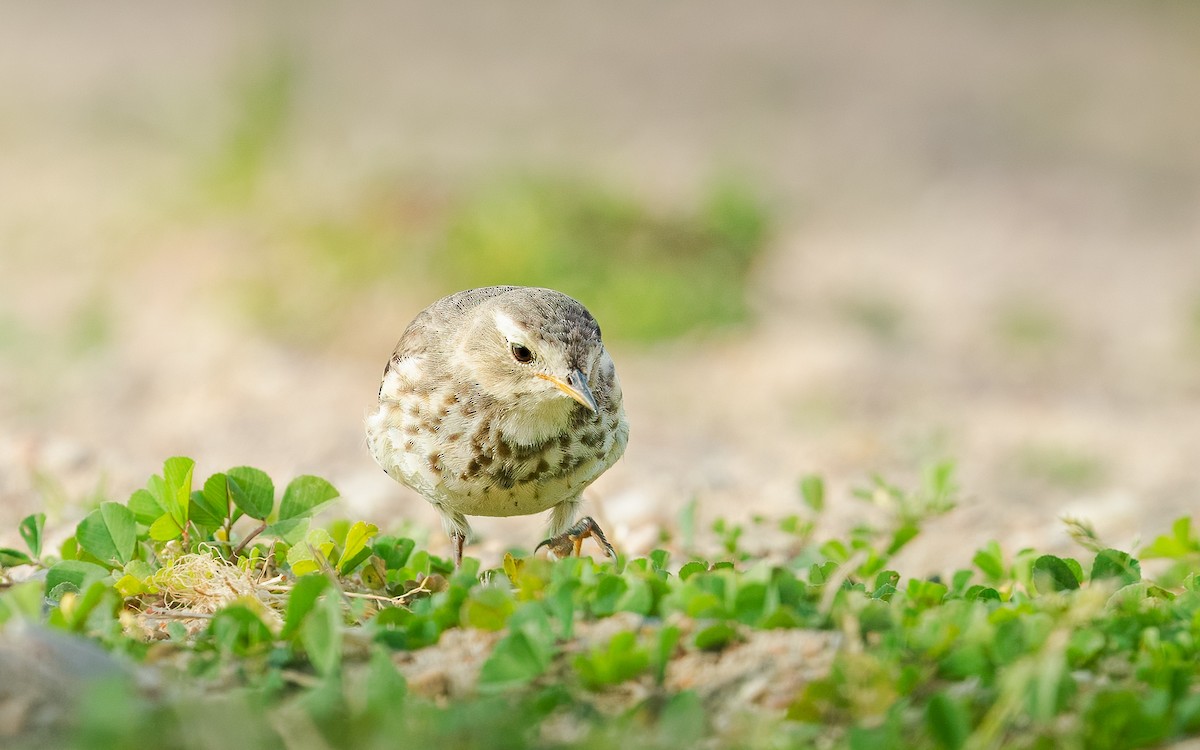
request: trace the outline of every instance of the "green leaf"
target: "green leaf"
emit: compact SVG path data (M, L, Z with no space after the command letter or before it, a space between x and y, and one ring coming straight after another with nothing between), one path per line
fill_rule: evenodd
M799 516L795 514L791 514L780 519L778 526L780 530L786 533L806 539L815 530L815 525L813 521L809 519L803 519Z
M173 457L164 462L164 475L165 491L161 499L165 510L171 517L180 529L186 528L189 520L189 511L193 474L195 462L191 458L181 457Z
M654 647L650 655L656 683L661 686L665 680L667 668L674 654L682 634L677 626L669 625L661 628L654 642Z
M376 592L380 592L386 589L387 583L387 571L384 563L382 559L375 555L371 555L368 559L367 564L363 566L360 573L360 577L364 585L369 589Z
M1056 591L1073 590L1079 588L1079 580L1068 564L1061 558L1051 555L1043 555L1036 559L1033 565L1034 586L1038 593L1047 593Z
M958 750L964 746L971 733L970 718L966 710L960 703L945 692L938 692L930 698L926 711L926 721L931 733L941 747L951 750Z
M1082 717L1078 746L1086 748L1138 748L1167 746L1186 747L1188 740L1181 743L1164 743L1172 729L1173 721L1163 721L1162 708L1156 710L1154 706L1157 701L1148 701L1144 691L1136 687L1112 686L1096 695L1089 703Z
M45 592L41 582L32 580L16 584L0 592L0 626L11 619L18 618L31 622L37 622L41 619Z
M24 518L19 525L19 532L24 540L33 558L40 558L42 548L42 538L46 517L44 513L35 513Z
M316 573L299 577L291 590L285 614L284 625L280 637L284 639L288 639L298 632L307 615L312 611L320 595L330 583L329 578L320 573Z
M145 580L131 574L125 573L112 585L124 598L128 598L151 592L152 588Z
M705 738L712 736L710 715L699 695L694 690L684 690L667 699L662 709L651 742L646 746L685 748L703 747Z
M495 586L487 586L474 589L462 606L461 621L465 625L483 630L494 631L502 630L507 624L516 607L512 595L508 589Z
M606 617L617 611L619 600L629 588L629 584L622 576L612 575L603 575L599 579L588 599L592 615L596 617Z
M648 557L652 570L664 570L668 563L670 554L668 550L660 549L651 551Z
M124 566L123 572L127 574L135 576L141 579L148 579L153 576L155 569L147 562L143 560L133 560Z
M636 577L628 579L628 587L618 600L616 606L618 610L632 612L646 616L650 615L655 603L654 593L648 580L641 578Z
M149 533L150 537L156 541L168 541L181 537L183 529L169 513L165 513L160 517L150 526Z
M823 511L825 504L825 489L823 479L818 475L809 474L801 478L799 486L802 499L805 505L818 514Z
M123 566L133 558L137 539L135 515L126 507L116 502L102 502L100 506L81 521L76 530L76 538L83 550L99 560L114 567Z
M681 567L678 574L680 580L686 581L692 576L700 573L704 573L708 571L708 567L707 563L700 561L690 561Z
M270 630L258 614L245 605L236 603L218 611L210 622L206 632L212 637L213 642L221 652L243 656L263 651L270 645L272 638Z
M1084 579L1084 574L1082 566L1076 559L1068 557L1060 558L1068 567L1072 573L1075 580L1081 584Z
M732 613L737 620L745 624L752 624L758 621L768 614L767 608L768 588L766 584L754 581L743 581L736 588L733 604Z
M345 541L338 565L338 569L341 574L346 575L352 572L373 553L367 543L376 536L378 532L377 526L359 521L353 524L346 533Z
M1140 557L1144 559L1161 558L1176 559L1185 557L1200 550L1200 541L1193 533L1191 527L1192 518L1186 516L1178 518L1173 524L1171 534L1158 536L1148 547L1141 550Z
M306 518L297 518L278 522L268 525L264 533L281 540L290 545L295 545L301 542L309 531L310 519Z
M397 668L389 652L383 648L376 647L372 651L366 682L366 699L368 711L376 715L380 715L389 710L394 710L407 693L407 683L403 675Z
M21 565L32 564L33 560L25 553L11 548L0 548L0 568Z
M411 539L391 536L380 536L373 545L374 554L382 560L386 569L393 570L404 568L415 546L415 542ZM506 572L507 574L507 564L509 556L505 556Z
M915 607L919 609L929 609L941 605L948 592L948 588L941 582L917 579L910 579L905 589L905 598Z
M973 601L977 600L984 601L988 600L1000 602L1002 598L996 589L977 584L968 588L963 594L963 598L969 601Z
M52 566L47 572L45 584L45 590L51 598L57 599L64 590L80 591L93 582L104 579L109 574L106 569L96 564L77 560L64 560ZM58 596L53 595L58 590Z
M77 540L73 535L63 540L60 546L59 553L62 560L74 560L79 558L79 549Z
M1107 643L1107 637L1101 630L1093 628L1084 628L1071 633L1067 649L1067 657L1072 668L1079 668L1086 665L1102 653Z
M309 529L303 541L295 545L288 551L287 560L292 569L294 575L301 576L319 571L321 567L317 554L328 560L335 546L331 536L326 530L319 528Z
M376 639L394 649L414 650L436 643L443 629L430 615L416 615L410 610L399 607L384 607L371 622Z
M309 516L320 506L338 496L336 489L326 480L313 476L304 475L296 478L290 482L284 493L280 506L279 520L285 520Z
M553 630L546 611L539 602L526 602L509 619L509 634L498 642L489 658L482 667L478 684L481 690L498 690L524 685L541 675L549 666L555 651Z
M645 671L650 666L650 655L637 641L637 633L624 631L614 635L604 647L594 648L588 653L577 655L572 661L576 671L585 685L590 689L597 690L632 679Z
M304 621L301 631L301 640L310 661L318 673L324 676L332 675L340 670L342 658L342 618L340 601L338 597L327 595L318 602L310 615Z
M553 587L543 600L557 627L556 637L564 642L574 639L574 630L576 619L575 615L577 608L577 592L583 588L582 582L575 578L564 581Z
M128 504L129 509L133 512L138 523L148 527L168 511L163 498L166 492L165 484L162 476L154 475L148 480L146 489L139 489L131 495Z
M238 508L246 515L259 520L266 520L274 506L274 484L265 472L251 467L242 466L230 469L226 473L227 486L229 495Z
M113 587L99 581L91 581L81 589L81 593L70 608L60 608L58 613L62 618L60 625L64 625L70 629L81 633L114 619L114 613L119 601L118 596Z
M891 541L885 553L890 556L896 554L902 549L920 533L920 527L915 523L904 523L894 533Z
M1104 549L1097 554L1092 566L1091 581L1110 579L1117 579L1120 585L1135 583L1141 580L1140 563L1127 553L1112 549Z
M875 577L872 589L878 591L889 586L895 590L900 580L900 573L890 570L882 570Z
M697 648L704 650L720 650L738 638L737 630L730 623L720 622L704 628L697 632L694 641Z
M540 642L522 630L517 630L510 633L496 644L492 653L482 667L479 679L479 689L484 690L505 689L525 685L543 673L550 663L550 650L546 644Z
M1130 612L1138 612L1146 605L1148 599L1160 599L1170 601L1176 597L1173 593L1145 581L1140 581L1122 587L1112 594L1107 601L1106 607L1126 610Z
M984 548L977 551L971 561L993 582L999 581L1004 578L1005 572L1002 553L998 544L992 540Z
M218 472L207 479L201 491L193 492L190 499L190 520L200 527L211 531L221 527L229 517L233 507L226 475Z

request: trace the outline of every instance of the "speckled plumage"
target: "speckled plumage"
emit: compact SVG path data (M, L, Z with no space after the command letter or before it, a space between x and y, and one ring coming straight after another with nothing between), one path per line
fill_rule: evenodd
M384 371L377 410L366 420L368 443L375 459L392 478L418 491L437 508L458 552L470 529L465 516L512 516L551 510L549 535L561 535L575 520L583 490L622 456L628 436L620 385L594 318L580 303L556 290L501 286L466 290L439 300L420 313L407 327ZM527 352L532 361L518 360Z

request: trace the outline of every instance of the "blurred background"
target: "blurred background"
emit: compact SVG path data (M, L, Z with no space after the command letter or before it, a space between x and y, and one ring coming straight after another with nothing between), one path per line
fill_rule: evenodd
M595 485L590 507L620 547L643 553L680 524L796 513L799 476L826 477L830 530L862 513L850 492L874 472L909 487L931 461L953 459L964 500L905 553L932 570L963 563L986 540L1070 548L1059 515L1085 516L1116 546L1161 532L1200 498L1200 7L1183 3L759 3L664 3L421 5L209 2L184 6L144 2L7 4L0 12L0 532L6 543L21 515L42 507L64 529L100 498L126 499L171 454L196 457L198 476L249 463L284 481L299 472L327 476L345 495L338 513L428 531L436 550L444 544L428 504L386 478L367 454L361 428L392 346L413 314L446 292L496 282L553 286L582 300L600 319L624 385L633 435L625 458ZM543 519L479 520L482 555L537 541Z

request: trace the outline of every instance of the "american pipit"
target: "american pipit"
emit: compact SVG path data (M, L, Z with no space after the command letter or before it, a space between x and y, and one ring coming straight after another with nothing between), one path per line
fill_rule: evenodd
M629 433L614 365L602 342L599 326L583 305L560 292L541 288L497 286L462 291L431 304L408 325L385 369L379 396L379 409L366 420L367 439L374 458L391 477L421 493L437 509L453 544L455 564L461 563L463 545L470 532L466 516L514 516L551 510L546 544L559 556L578 551L583 538L594 536L611 556L615 553L591 517L575 522L583 490L622 456Z

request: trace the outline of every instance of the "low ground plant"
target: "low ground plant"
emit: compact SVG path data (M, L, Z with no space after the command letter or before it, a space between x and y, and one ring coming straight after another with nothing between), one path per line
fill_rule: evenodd
M0 549L0 644L35 644L42 670L10 669L4 676L11 694L39 695L38 677L60 654L79 689L63 696L56 720L10 729L4 747L165 748L601 747L1058 748L1133 748L1200 733L1197 645L1200 641L1200 539L1187 518L1133 553L1109 548L1080 520L1069 525L1085 554L1072 558L987 544L967 567L941 579L895 571L892 560L920 533L925 519L952 509L957 491L949 464L932 467L921 487L908 491L877 478L856 495L887 512L835 540L818 538L825 486L814 476L801 481L799 513L780 519L756 519L793 540L784 562L769 562L742 549L742 528L721 520L711 529L722 556L704 560L658 550L643 558L553 560L513 553L489 571L469 557L460 569L407 539L362 521L315 524L312 516L338 494L328 482L308 475L292 479L280 493L265 472L240 466L198 481L191 459L173 458L125 503L102 502L53 550L46 546L45 516L34 513L19 524L23 549ZM745 680L718 686L680 673L683 664L732 663L775 630L825 637L817 672L795 682L783 705L756 704ZM409 684L404 667L423 653L469 667L471 685L441 689ZM757 677L778 682L790 676L768 671ZM1153 580L1142 569L1148 560L1158 560Z

